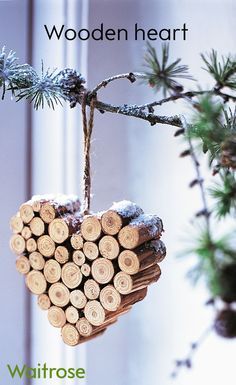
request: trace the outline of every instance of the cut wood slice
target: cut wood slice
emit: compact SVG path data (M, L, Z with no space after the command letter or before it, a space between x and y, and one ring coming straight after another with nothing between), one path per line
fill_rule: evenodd
M10 221L10 227L14 234L15 233L20 233L22 230L24 226L23 221L20 216L19 213L18 214L12 217Z
M54 255L56 260L61 264L66 264L64 263L68 262L69 258L69 253L68 249L64 246L60 246L56 247L55 251L55 255Z
M81 317L76 323L76 327L80 335L84 337L89 337L92 333L93 329L92 326L88 320L84 317Z
M132 275L153 265L154 264L161 262L164 258L166 254L166 250L164 245L162 241L158 240L146 243L143 247L143 245L133 250L124 250L119 254L118 262L120 269L128 274Z
M33 270L29 272L26 277L26 284L29 289L33 294L38 294L36 295L42 294L46 291L47 285L46 279L42 273L38 271Z
M11 249L15 254L19 255L21 254L25 251L26 245L25 239L20 235L19 234L15 234L11 237L10 241L10 245Z
M129 225L126 226L121 229L118 235L119 242L121 246L127 249L133 249L146 242L151 240L160 238L161 234L163 230L163 225L161 219L154 215L148 215L144 214L131 221Z
M92 325L97 326L101 325L104 322L105 318L105 311L100 303L96 300L91 300L93 301L88 301L84 309L84 314L86 318Z
M78 321L79 317L79 313L77 309L73 306L69 306L65 311L66 319L69 323L74 324Z
M40 294L38 297L38 302L37 300L39 307L43 310L47 310L51 307L51 303L50 299L47 294Z
M95 280L91 279L89 279L85 282L84 287L84 292L87 298L91 300L97 299L99 297L100 289L100 288L98 284Z
M21 234L25 240L28 240L32 235L32 233L29 227L28 226L24 226L21 232Z
M140 290L135 291L129 294L123 295L122 297L121 304L121 308L125 308L129 307L142 300L146 297L148 288L146 287Z
M32 200L35 198L33 197L31 201L31 205L33 209L33 210L35 213L39 213L41 206L40 198L39 200Z
M75 326L71 325L72 324L66 323L62 328L61 332L62 338L64 342L65 343L70 346L74 346L78 344L80 338L79 333Z
M95 241L100 237L101 233L101 227L100 220L97 216L93 215L87 215L89 216L85 216L81 225L81 233L84 239L88 241Z
M69 289L62 283L58 282L51 285L48 292L49 297L52 303L57 306L62 307L66 306L69 302L70 298L70 294Z
M83 309L85 306L87 302L87 299L84 293L80 290L72 290L70 294L70 301L73 306L79 309Z
M120 313L119 314L112 317L110 318L112 319L105 319L104 323L102 325L98 326L93 326L93 328L92 335L94 336L98 333L102 332L102 331L106 330L107 327L112 325L117 322L118 318L118 316L122 315L122 312ZM112 314L114 314L113 312Z
M82 249L83 247L83 245L84 241L82 236L80 232L77 234L73 234L71 237L70 241L73 248L77 250L78 249Z
M31 253L37 250L37 244L34 238L29 238L26 242L26 248L29 253Z
M102 237L100 241L99 242L99 250L101 255L106 258L111 260L117 258L119 254L120 249L118 241L112 236L107 235L107 236Z
M162 262L162 261L166 256L166 248L164 243L160 240L154 240L147 244L147 247L151 248L154 252L157 257L157 261L158 263Z
M44 257L43 259L43 255L36 251L31 253L30 253L29 257L29 261L31 266L34 270L42 270L44 268L45 262Z
M52 194L45 194L43 195L35 195L31 198L30 203L34 211L38 213L40 212L40 210L45 203L48 203L52 201L56 200L56 199L58 195Z
M53 206L49 203L43 203L45 204L41 205L40 212L40 216L44 222L48 224L54 220L56 216L55 210L54 210Z
M83 251L86 257L90 260L94 260L98 257L99 253L98 246L97 247L96 243L90 241L86 241L83 246Z
M81 268L81 272L83 276L88 277L89 277L89 276L91 272L91 268L89 264L85 263L81 266L80 270Z
M132 306L125 306L127 307L122 307L117 309L116 311L112 312L107 312L106 315L105 321L103 325L101 325L106 327L106 326L113 323L117 321L118 317L119 317L126 314L131 310Z
M82 275L79 266L72 262L68 262L62 267L62 271L61 275L63 283L69 288L72 289L74 289L78 287L82 280Z
M79 345L80 344L84 342L87 342L102 335L103 335L106 330L106 328L103 328L102 330L96 333L94 333L90 336L86 337L81 336L79 341Z
M28 258L24 256L19 257L16 261L16 268L19 273L23 274L27 274L30 270L30 263Z
M98 258L92 263L91 272L93 277L97 282L101 284L105 284L109 283L112 279L114 275L114 268L112 263L110 260L103 258Z
M119 307L121 303L121 296L119 292L115 289L113 285L107 285L101 290L100 295L100 301L103 307L108 311L116 311Z
M64 242L69 236L69 230L68 226L64 220L60 218L56 219L54 219L49 225L49 234L53 241L60 244Z
M55 306L51 306L48 311L48 319L51 325L55 327L59 328L63 327L66 323L66 316L64 310L62 310L62 308Z
M73 261L76 265L81 266L85 263L86 258L84 254L81 250L75 250L73 253L72 257Z
M59 263L55 260L54 259L50 259L45 263L44 270L44 275L48 283L55 283L60 280L61 276L61 267Z
M158 280L161 274L161 271L159 266L158 265L154 265L134 275L130 276L129 274L122 272L117 273L114 278L114 285L117 290L120 294L128 294L134 291L139 290Z
M129 201L123 201L116 203L114 203L112 207L102 215L101 220L102 229L105 234L114 235L120 231L122 227L128 224L132 219L137 217L142 214L143 214L143 210L136 204Z
M49 225L48 232L49 230L49 234L53 241L59 244L63 243L66 239L67 240L72 233L77 231L80 226L81 222L81 216L76 216L72 214L67 214L63 216L64 217L54 219Z
M28 224L33 218L34 216L34 212L32 207L31 204L27 203L21 205L19 212L20 212L20 216L24 223Z
M45 225L42 219L38 217L34 217L30 222L30 229L33 235L34 234L36 236L40 236L44 234L45 230Z
M58 195L56 196L47 196L37 197L36 196L35 201L37 201L40 206L39 212L41 217L45 223L49 223L57 217L63 215L67 213L74 213L80 209L80 202L77 196L69 195L71 196L62 195Z
M54 254L55 250L55 244L53 240L48 235L44 235L39 238L38 239L37 243L38 249L41 254L46 257L50 257Z

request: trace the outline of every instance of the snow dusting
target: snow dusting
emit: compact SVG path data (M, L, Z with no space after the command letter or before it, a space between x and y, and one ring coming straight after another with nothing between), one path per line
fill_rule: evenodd
M143 214L143 210L136 204L132 202L127 200L125 200L118 202L114 202L110 210L114 210L115 211L123 217L125 218L128 217L134 218L139 216L139 215Z

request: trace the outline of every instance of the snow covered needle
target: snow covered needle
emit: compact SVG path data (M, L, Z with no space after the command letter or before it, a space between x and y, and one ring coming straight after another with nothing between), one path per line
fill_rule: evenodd
M33 104L35 109L39 109L39 106L43 108L46 102L48 106L54 109L54 104L62 103L60 99L66 99L56 81L57 77L55 73L56 69L50 72L49 68L46 72L44 72L43 61L42 63L42 67L41 78L35 73L33 84L29 87L21 90L17 96L18 100L25 98L30 100Z
M8 54L5 52L5 48L4 46L0 52L0 88L3 88L2 95L3 100L5 95L6 90L11 90L13 94L16 89L20 89L31 86L36 73L30 65L26 64L21 65L17 64L18 59L14 51L10 51Z
M62 100L69 100L71 107L74 107L83 93L85 89L83 85L85 82L80 73L74 70L68 69L68 68L58 72L56 70L50 71L49 69L45 72L42 62L42 69L40 77L37 73L29 64L17 64L18 59L16 56L15 52L11 51L7 55L4 46L0 52L0 88L2 88L2 99L4 99L6 91L10 90L16 97L18 101L24 98L29 99L33 104L35 109L43 108L45 104L54 109L55 104L61 103Z
M42 72L40 77L36 74L33 85L30 87L21 91L18 95L18 100L25 98L30 100L33 104L35 109L43 108L46 102L48 106L54 109L55 104L61 104L61 100L69 100L71 107L74 107L78 101L78 99L81 95L84 90L83 84L86 81L82 78L81 74L76 71L67 68L57 73L56 70L51 71L48 69L44 74L43 62L42 64Z

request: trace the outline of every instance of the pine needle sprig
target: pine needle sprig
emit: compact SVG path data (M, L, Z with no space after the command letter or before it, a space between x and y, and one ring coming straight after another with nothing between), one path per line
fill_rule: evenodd
M224 140L226 136L228 131L228 127L223 124L223 107L221 103L214 101L212 97L207 94L199 99L198 106L198 110L194 115L192 124L189 129L185 134L189 138L194 139L200 141L202 148L203 154L208 152L209 156L209 163L212 164L213 160L218 160L220 156L221 149L221 145Z
M226 172L222 173L221 171L220 175L221 181L214 184L209 190L210 194L215 201L215 207L214 211L219 219L224 217L229 214L233 211L236 213L236 181L234 173Z
M183 255L194 254L198 260L194 267L188 272L188 276L194 285L201 279L205 279L207 285L213 297L216 297L220 295L220 289L218 276L223 266L236 261L236 250L232 247L231 236L224 236L217 239L213 239L209 232L206 228L202 228L199 232L198 236L195 239L193 247L186 251Z
M215 263L215 245L211 238L209 231L205 228L199 230L199 234L195 239L193 247L192 247L183 253L184 256L191 254L196 255L198 259L198 263L188 272L188 276L195 285L199 279L205 276L207 271L207 276L209 275L209 271L214 271Z
M17 64L18 59L15 52L11 51L7 54L4 46L0 53L0 86L3 90L2 95L2 99L4 99L7 88L9 90L14 94L14 90L29 87L33 84L36 74L35 70L31 66L27 64L23 64L21 65Z
M50 68L44 74L43 63L42 64L42 70L41 77L36 75L32 86L26 89L20 91L17 96L17 101L23 98L29 99L33 104L35 109L44 108L45 102L50 108L54 109L56 104L62 104L62 100L67 100L70 102L70 106L74 107L79 100L86 88L82 85L86 82L85 81L81 74L74 70L67 68L61 71L56 72L56 70L50 71Z
M236 106L233 112L231 108L230 107L228 111L224 109L223 111L224 113L225 121L225 125L230 134L236 134Z
M42 69L40 77L37 73L29 64L17 64L18 60L14 51L11 51L7 54L4 46L0 52L0 88L2 88L2 100L5 96L7 90L11 91L18 101L24 98L29 99L33 104L35 109L43 108L45 104L54 109L55 104L62 104L62 100L69 100L71 107L74 107L81 97L85 89L83 85L85 82L81 74L74 70L67 68L59 72L48 70L45 73L42 62Z
M216 87L220 88L224 87L228 87L232 89L236 89L236 60L230 55L226 56L222 56L221 61L218 59L218 55L216 51L212 50L210 54L207 55L201 54L202 59L206 65L206 69L213 77L216 81Z
M147 83L157 91L162 90L165 97L169 91L170 94L183 91L183 87L176 79L178 78L189 79L193 80L192 76L189 75L187 65L179 65L181 59L178 59L173 62L169 64L169 47L166 43L162 47L162 57L160 61L158 57L155 48L149 43L147 43L147 50L144 58L145 60L145 66L148 70L144 73L146 74L145 81Z
M34 107L37 111L40 107L43 108L46 103L50 108L54 109L56 104L62 104L61 100L66 100L66 96L63 93L60 86L57 83L57 78L58 74L56 74L56 70L51 71L48 69L45 73L44 71L43 62L42 67L41 77L37 76L35 77L33 85L31 87L24 89L18 93L17 98L17 102L23 98L29 99L33 104Z

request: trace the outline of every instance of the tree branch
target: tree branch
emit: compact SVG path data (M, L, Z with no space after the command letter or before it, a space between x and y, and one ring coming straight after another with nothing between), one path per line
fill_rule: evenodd
M166 98L139 106L141 108L148 108L149 110L156 106L160 106L164 104L165 103L172 102L180 99L184 99L191 102L192 104L192 98L197 97L195 96L200 96L208 94L219 96L226 101L233 100L231 101L236 102L236 96L228 94L214 88L210 90L194 91L190 91L173 94Z
M197 212L197 216L204 216L206 223L208 233L210 234L210 212L208 208L206 196L206 192L204 186L204 179L201 175L200 168L200 162L199 162L192 143L191 139L188 134L188 124L184 116L182 116L181 119L183 128L187 134L187 138L189 146L189 154L191 157L196 174L196 180L200 190L202 203L203 204L203 208L198 214Z
M193 360L194 356L197 352L197 351L205 341L211 332L213 327L211 325L210 327L206 329L203 333L198 339L197 341L191 343L190 346L189 351L187 355L184 359L177 359L175 362L175 367L172 373L171 374L172 379L176 379L181 369L188 368L186 369L191 369L193 365Z
M116 80L123 79L127 79L132 83L136 81L137 79L141 79L146 77L147 76L143 73L133 72L129 72L131 73L127 73L115 75L106 79L105 79L96 86L91 92L92 94L96 94L101 88L105 87L110 83Z
M102 112L106 111L107 112L115 113L134 117L148 121L151 125L154 125L158 123L163 124L171 125L177 127L182 127L182 122L181 117L177 115L171 116L162 116L156 115L147 111L144 111L144 108L137 105L129 105L125 104L119 106L105 103L100 101L96 101L95 104L95 108L96 108ZM87 104L88 106L90 103L88 99Z
M116 105L110 104L97 100L94 107L103 112L116 113L141 119L148 121L151 125L160 124L164 124L171 125L176 127L183 128L183 122L181 117L177 115L173 116L162 116L154 114L154 107L161 106L166 103L183 99L194 105L195 103L192 99L197 96L209 94L221 97L225 102L231 100L236 103L236 96L225 93L215 86L215 87L209 90L178 92L160 100L155 101L141 105L130 105L126 104L122 105ZM143 79L147 77L144 73L130 72L131 73L118 74L103 80L94 88L90 91L88 91L88 98L87 105L90 105L91 96L97 95L98 91L105 87L110 83L116 80L127 79L132 83L139 79Z

